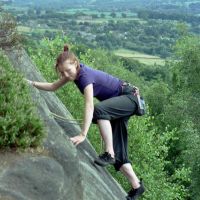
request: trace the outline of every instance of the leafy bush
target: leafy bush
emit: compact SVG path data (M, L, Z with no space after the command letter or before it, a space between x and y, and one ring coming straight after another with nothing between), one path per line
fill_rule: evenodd
M10 147L15 148L19 147L22 148L31 147L35 147L41 144L45 132L42 123L36 113L35 107L31 101L31 97L29 96L29 92L28 88L24 82L22 76L13 69L11 67L5 57L0 51L0 113L0 148Z
M170 166L170 171L174 170L183 163L187 167L191 169L191 185L188 187L190 190L191 199L196 200L200 200L199 184L200 186L200 152L199 148L200 140L200 125L199 121L200 113L200 88L199 90L200 81L199 77L200 73L200 37L188 35L177 41L177 45L175 46L175 50L176 56L172 66L173 78L173 91L172 91L169 104L165 107L164 111L163 120L163 124L168 124L171 129L175 127L178 128L178 133L179 141L171 143L170 152L170 157L173 161L173 165Z

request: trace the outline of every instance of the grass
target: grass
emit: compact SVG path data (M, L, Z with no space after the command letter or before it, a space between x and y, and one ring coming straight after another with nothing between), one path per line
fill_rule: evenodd
M160 58L161 57L145 54L146 53L141 53L139 52L126 49L119 49L112 52L114 53L114 54L120 57L130 58L136 60L137 60L142 63L149 65L155 65L153 64L163 65L165 64L165 60Z

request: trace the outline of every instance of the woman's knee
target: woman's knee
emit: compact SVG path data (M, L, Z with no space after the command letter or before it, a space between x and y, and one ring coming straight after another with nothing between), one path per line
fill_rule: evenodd
M114 165L115 170L117 171L121 171L121 169L122 169L124 165L129 164L131 165L131 162L129 160L126 160L122 161L116 161L116 163Z
M93 118L93 122L96 122L97 124L97 120L100 119L110 120L111 119L110 116L106 111L103 106L99 103L94 106Z
M102 110L103 109L100 103L98 103L94 105L94 113L96 111L97 112Z
M94 107L94 112L93 116L96 118L98 118L98 116L102 114L103 109L101 105L100 104L96 104Z

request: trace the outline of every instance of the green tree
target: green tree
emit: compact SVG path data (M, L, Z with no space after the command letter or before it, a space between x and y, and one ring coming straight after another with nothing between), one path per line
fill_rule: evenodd
M161 81L157 80L156 79L156 83L155 83L149 87L147 94L146 93L147 98L147 102L148 102L151 114L153 114L155 116L160 114L163 113L164 110L166 105L168 104L169 100L170 91L168 87L168 85Z
M117 16L115 12L111 12L110 16L113 18L117 18L115 17Z
M42 8L36 7L35 9L36 15L39 15L37 16L41 15L42 10L40 9Z
M29 8L31 9L28 9L27 14L29 17L32 16L34 16L35 12L33 8Z
M103 13L101 13L100 17L103 18L105 18L105 14Z
M171 129L175 128L178 130L177 135L178 140L171 143L171 148L168 159L173 160L173 165L169 166L168 169L172 174L176 167L177 168L184 164L191 169L191 184L189 188L192 199L197 200L200 198L200 194L198 188L200 184L199 168L196 166L200 166L200 152L198 147L200 143L200 134L199 136L200 128L199 122L200 112L200 82L199 78L200 74L200 38L192 36L186 36L177 42L176 48L176 59L173 65L173 88L169 103L165 108L162 121L164 128L167 124Z
M124 18L126 18L128 16L124 13L123 13L120 15Z
M91 15L93 19L97 19L98 18L98 14L93 14Z

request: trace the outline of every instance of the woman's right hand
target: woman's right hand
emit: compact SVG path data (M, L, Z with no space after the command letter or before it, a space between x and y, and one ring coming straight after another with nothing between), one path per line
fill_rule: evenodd
M68 80L64 77L63 78L56 81L52 83L46 82L42 82L27 80L29 79L24 78L24 81L30 85L36 87L38 89L48 91L54 91L62 86L66 83L67 83Z
M81 143L86 139L86 136L82 134L78 135L74 137L71 137L70 139L72 143L76 146Z
M24 81L30 85L33 85L33 81L29 80L25 78L23 78Z

